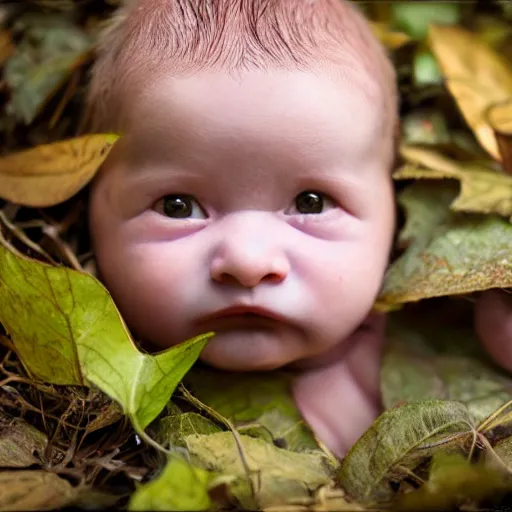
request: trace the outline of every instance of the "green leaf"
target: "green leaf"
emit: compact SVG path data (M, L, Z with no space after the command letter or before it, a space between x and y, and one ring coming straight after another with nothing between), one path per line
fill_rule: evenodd
M435 510L454 510L471 502L478 509L477 505L485 500L486 506L502 496L505 490L510 490L510 486L504 474L481 463L471 464L466 458L459 454L452 454L436 453L432 461L428 481L418 490L400 495L393 505L394 510L418 511Z
M179 446L186 447L185 437L194 434L206 435L216 433L222 431L214 423L197 413L189 412L164 417L158 420L152 429L155 433L155 438L161 445Z
M211 506L211 501L208 494L208 484L212 477L209 473L188 463L180 458L172 457L168 461L163 471L158 477L146 484L139 486L131 497L128 510L133 511L166 511L170 510L181 511L210 510Z
M388 325L387 340L381 371L381 390L384 407L389 408L401 402L431 398L445 399L464 403L476 420L483 420L505 403L512 399L512 379L503 371L492 364L478 343L471 327L464 329L457 325L451 325L440 318L438 306L433 314L426 306L414 315L409 311L390 314L390 321Z
M0 322L11 337L23 363L32 375L44 381L56 384L81 385L94 384L119 403L139 428L144 429L163 409L177 385L198 357L211 334L196 337L155 356L141 353L134 344L107 290L93 276L62 267L52 267L16 254L0 246Z
M450 205L457 192L450 183L438 183L434 185L420 181L412 184L408 190L406 203L399 196L399 202L405 207L408 218L412 218L411 223L420 227L417 233L412 233L412 228L408 227L408 237L416 237L408 248L388 269L377 304L382 310L399 304L417 301L426 298L460 294L500 287L512 287L512 260L509 249L512 245L512 224L496 215L468 215L456 212L450 212ZM454 190L454 195L450 196L448 189Z
M457 3L419 2L397 2L392 4L392 22L394 27L403 31L411 37L418 40L422 40L428 35L428 27L430 23L456 24L460 18L460 7Z
M239 427L246 426L258 427L262 437L268 441L270 437L284 440L287 448L294 451L301 451L319 448L309 429L295 405L290 389L291 381L291 375L284 372L260 373L241 373L223 372L202 367L196 367L185 377L185 384L191 391L194 396ZM258 429L252 428L253 435Z
M15 53L6 63L4 75L6 80L12 91L12 97L7 107L8 111L27 124L31 123L44 105L59 86L69 77L71 73L84 59L92 44L92 39L69 19L62 16L54 16L46 14L29 14L17 21L16 30L25 29L23 39L16 47Z
M321 486L332 483L332 469L325 455L318 451L306 453L298 453L278 448L267 442L244 435L240 436L244 456L252 473L248 475L242 461L242 456L231 432L221 432L213 435L190 435L185 438L190 455L193 464L226 476L234 477L230 486L230 491L239 501L243 510L254 510L286 503L290 501L308 497ZM252 495L248 478L252 478L256 483L256 496Z
M437 400L424 400L408 403L384 412L363 435L349 452L343 461L340 473L340 484L354 498L363 503L390 500L392 495L388 480L399 475L403 468L411 464L407 462L417 449L440 434L471 432L474 419L465 406L457 402ZM413 456L414 464L419 463Z
M414 79L416 86L421 86L437 84L442 84L443 78L440 69L435 58L432 53L428 51L420 52L415 56L414 63Z

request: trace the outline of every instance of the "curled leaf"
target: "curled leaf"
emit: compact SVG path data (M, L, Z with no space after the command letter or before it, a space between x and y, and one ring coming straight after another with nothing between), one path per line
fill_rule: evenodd
M92 179L108 155L118 136L114 134L95 134L39 146L0 158L0 197L9 201L26 206L37 207L45 207L55 205L68 199L74 195Z
M363 503L388 500L393 496L388 481L401 472L401 466L407 467L407 460L415 450L440 434L471 431L474 419L464 405L457 402L437 400L423 400L408 403L384 412L363 435L352 448L343 461L340 474L341 485L351 496Z

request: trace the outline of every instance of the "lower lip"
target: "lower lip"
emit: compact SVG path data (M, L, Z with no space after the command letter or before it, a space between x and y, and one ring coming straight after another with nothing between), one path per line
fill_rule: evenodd
M205 326L214 331L219 330L238 328L242 328L246 329L251 328L275 328L280 322L277 320L269 317L251 313L244 314L228 315L215 318L201 323Z

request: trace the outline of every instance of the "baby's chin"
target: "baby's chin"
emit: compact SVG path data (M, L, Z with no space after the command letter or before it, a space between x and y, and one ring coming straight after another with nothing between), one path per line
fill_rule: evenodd
M298 340L286 333L277 334L271 330L257 329L235 329L218 333L209 341L199 358L204 362L218 369L230 371L268 371L282 367L301 358L303 353L303 345L302 340Z

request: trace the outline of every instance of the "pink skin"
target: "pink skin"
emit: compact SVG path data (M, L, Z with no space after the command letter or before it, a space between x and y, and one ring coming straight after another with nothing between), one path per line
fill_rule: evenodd
M475 312L475 329L484 346L496 363L505 369L512 372L512 294L497 290L490 290L483 293L476 303Z
M394 223L394 205L388 158L390 142L381 133L382 115L355 79L334 80L322 72L248 71L235 78L225 73L210 71L179 79L167 76L156 78L140 95L130 101L122 138L111 154L92 187L90 226L101 276L136 337L162 349L204 332L217 332L200 357L206 362L220 369L240 371L269 370L292 364L299 370L294 392L299 408L318 435L337 455L342 455L378 414L378 368L383 325L380 316L370 316L361 329L377 294L387 264ZM196 198L192 218L174 218L164 215L164 195L187 194ZM297 195L309 189L326 195L322 213L299 213L294 205Z

